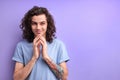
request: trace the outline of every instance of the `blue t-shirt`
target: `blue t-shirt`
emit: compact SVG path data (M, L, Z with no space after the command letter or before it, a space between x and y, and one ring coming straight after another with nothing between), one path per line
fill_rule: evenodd
M26 80L58 80L48 66L42 58L42 56L40 53L40 56L33 67L33 68L31 72ZM54 39L52 43L47 42L47 49L48 47L47 51L49 56L56 64L60 64L60 63L65 61L65 62L69 60L69 56L68 56L66 48L63 42L57 39ZM24 40L20 42L19 42L16 47L14 55L12 59L15 61L19 62L25 65L31 60L33 53L33 43L30 43L25 40ZM41 47L40 46L40 51L41 51ZM39 52L41 53L43 52Z

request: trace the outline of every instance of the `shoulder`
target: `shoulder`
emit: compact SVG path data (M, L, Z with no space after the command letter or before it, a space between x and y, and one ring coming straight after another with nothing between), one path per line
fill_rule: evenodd
M58 39L54 39L53 42L55 44L60 44L58 45L64 44L62 40Z
M62 40L58 39L55 38L55 40L54 38L52 44L60 47L65 46L64 42Z
M25 45L30 44L29 42L25 40L22 40L17 43L17 47L20 47Z

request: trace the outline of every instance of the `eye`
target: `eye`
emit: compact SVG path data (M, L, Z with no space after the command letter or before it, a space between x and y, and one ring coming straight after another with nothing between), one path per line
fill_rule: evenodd
M45 25L45 22L41 22L40 25Z
M34 22L32 22L31 25L36 25L36 23Z

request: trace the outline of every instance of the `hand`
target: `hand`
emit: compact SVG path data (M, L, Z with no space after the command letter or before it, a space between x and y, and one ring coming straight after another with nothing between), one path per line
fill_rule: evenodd
M40 42L42 46L42 55L43 59L44 59L48 58L47 49L47 44L46 39L42 36L40 36Z
M33 41L33 57L36 59L38 59L40 55L40 43L41 45L40 40L40 36L39 36L35 37L35 39Z

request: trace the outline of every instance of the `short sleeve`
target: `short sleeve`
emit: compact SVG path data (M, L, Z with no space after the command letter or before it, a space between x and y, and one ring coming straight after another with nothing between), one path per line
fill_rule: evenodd
M59 65L60 63L69 61L70 58L69 57L64 43L61 42L59 48L58 63Z
M12 59L13 60L17 62L23 63L24 60L22 59L24 59L23 56L21 44L18 43L17 45L13 56Z

